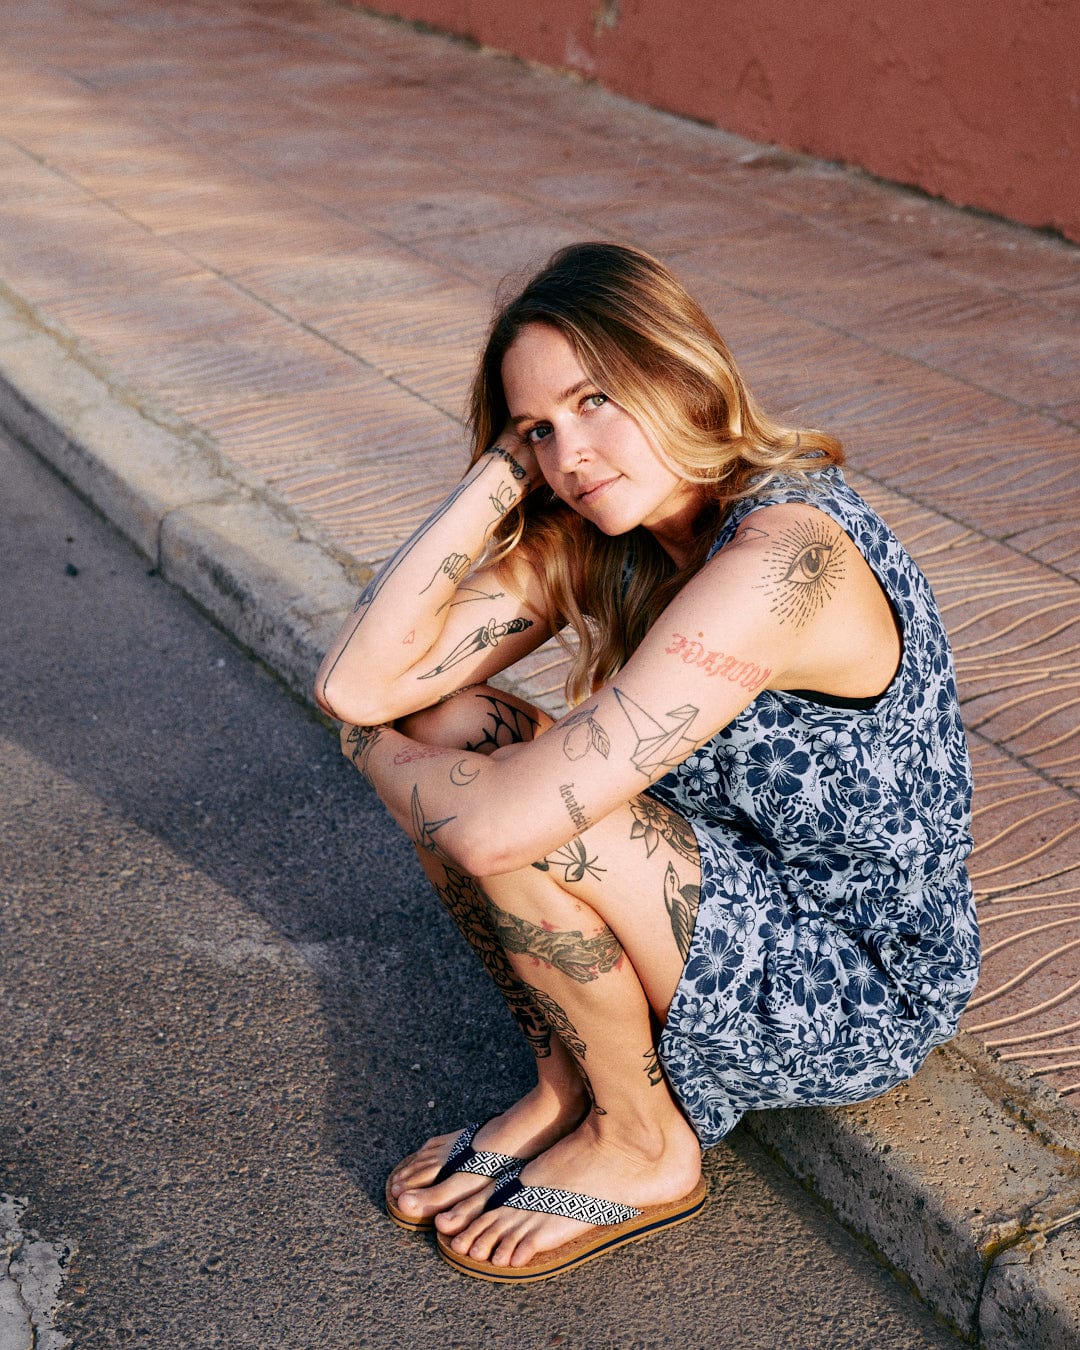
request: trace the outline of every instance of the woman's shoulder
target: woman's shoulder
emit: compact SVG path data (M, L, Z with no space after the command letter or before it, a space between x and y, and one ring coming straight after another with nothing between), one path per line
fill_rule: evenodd
M732 540L748 517L758 512L781 506L803 507L823 513L838 523L871 561L887 553L902 551L902 547L890 528L878 513L848 482L838 465L807 474L772 475L757 488L735 502L725 518L709 552L710 557Z

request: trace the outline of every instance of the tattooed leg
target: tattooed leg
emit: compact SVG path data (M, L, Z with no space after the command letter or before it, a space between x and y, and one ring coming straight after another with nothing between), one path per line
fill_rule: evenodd
M589 1098L589 1110L580 1125L527 1165L521 1173L523 1183L549 1186L639 1206L677 1200L691 1192L700 1174L700 1148L666 1080L658 1049L661 1028L686 958L701 884L695 837L682 819L651 799L642 799L616 811L534 866L477 880L488 901L493 929L510 963L552 1031L552 1043L561 1043L575 1059ZM586 1232L587 1224L507 1207L480 1214L477 1204L466 1203L441 1212L435 1224L456 1251L501 1265L519 1265ZM591 732L576 734L573 749L602 753ZM587 714L576 725L588 728Z
M474 1147L522 1158L533 1158L576 1126L591 1104L589 1084L569 1048L550 1019L558 1012L546 1002L543 994L519 978L495 932L491 904L474 879L428 852L418 849L419 860L452 919L479 957L534 1054L537 1070L537 1085L503 1113L485 1124L474 1140ZM396 1168L387 1182L398 1210L417 1221L456 1207L461 1214L478 1211L491 1184L483 1177L460 1172L435 1186L434 1181L457 1135L457 1131L430 1139Z
M479 1131L473 1147L530 1159L572 1130L589 1108L588 1090L573 1056L552 1027L535 990L517 975L496 932L496 911L475 880L438 855L431 822L418 836L417 856L446 909L487 970L536 1058L538 1085ZM433 746L464 748L471 740L484 740L486 749L525 738L551 721L522 701L491 688L468 689L407 720L406 733L430 744L417 747L416 753L446 753ZM462 1212L481 1205L490 1186L484 1177L458 1173L436 1186L432 1183L457 1135L456 1131L429 1140L394 1169L388 1183L398 1209L415 1220L424 1219L457 1205ZM592 963L601 965L610 955L597 950Z

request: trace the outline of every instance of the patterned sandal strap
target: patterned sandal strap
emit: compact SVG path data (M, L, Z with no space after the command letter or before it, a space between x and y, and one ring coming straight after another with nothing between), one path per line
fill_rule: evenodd
M473 1150L472 1145L473 1139L485 1122L476 1122L467 1127L457 1137L444 1164L432 1184L438 1184L456 1173L464 1172L496 1179L524 1165L521 1159L486 1150Z
M633 1207L573 1192L542 1186L523 1184L516 1174L500 1182L485 1206L485 1210L492 1210L505 1205L533 1212L550 1214L600 1226L616 1225L638 1217L643 1211Z

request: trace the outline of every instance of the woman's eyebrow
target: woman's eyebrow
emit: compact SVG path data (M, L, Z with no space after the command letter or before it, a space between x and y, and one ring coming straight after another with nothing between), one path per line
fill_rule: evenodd
M583 389L593 383L590 379L585 378L562 392L557 398L557 403L564 403L570 400ZM537 420L534 414L528 413L511 416L510 421L514 426L527 421Z

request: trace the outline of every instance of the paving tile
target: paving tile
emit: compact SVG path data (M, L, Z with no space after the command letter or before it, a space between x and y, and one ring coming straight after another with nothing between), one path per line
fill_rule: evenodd
M431 262L446 264L458 274L494 290L509 278L520 277L524 281L558 249L580 240L582 231L569 222L532 222L511 232L491 229L416 241L416 251Z

